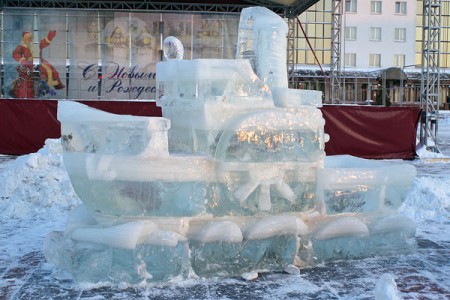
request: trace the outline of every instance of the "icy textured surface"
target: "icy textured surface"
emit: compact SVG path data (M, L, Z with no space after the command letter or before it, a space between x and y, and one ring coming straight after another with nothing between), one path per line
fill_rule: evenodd
M383 274L377 283L375 287L375 300L398 300L403 299L398 295L398 291L397 286L393 277L391 274Z
M254 71L259 78L272 89L279 87L284 88L288 88L287 79L286 54L287 42L286 36L289 28L285 22L280 22L280 17L269 10L261 7L252 7L243 10L240 17L238 41L237 54L237 58L248 59L251 63Z
M90 153L138 155L146 157L153 156L163 157L168 155L167 140L167 131L170 127L170 121L164 118L151 117L153 118L108 114L99 110L91 109L80 110L77 102L62 101L58 105L60 108L58 112L58 119L61 123L62 139L62 143L65 150L71 152L83 152Z
M322 91L302 90L298 90L282 88L274 88L272 90L273 98L275 106L280 107L286 107L293 108L305 105L318 107L322 107Z
M163 44L163 50L164 56L166 60L171 60L175 59L178 60L183 59L184 53L184 49L183 45L180 40L172 36L168 36L170 37L165 38Z
M317 191L318 191L317 200L321 208L325 210L330 214L349 212L371 212L375 211L386 212L395 212L401 205L404 201L410 190L412 181L416 175L416 171L414 167L405 163L390 164L385 162L379 162L344 155L326 157L324 163L324 169L318 170Z
M300 267L312 266L325 262L379 255L412 253L415 249L415 224L406 217L395 217L397 210L407 197L416 173L414 167L400 163L395 165L344 156L325 158L325 144L329 138L324 132L324 121L320 110L321 92L291 90L287 88L286 61L286 39L287 27L285 21L268 9L256 7L243 10L240 23L237 60L201 59L185 61L176 55L181 47L174 38L168 40L168 60L157 64L158 102L162 109L163 118L120 116L96 110L78 103L63 102L58 109L58 117L62 124L62 141L64 162L74 189L84 205L70 215L66 230L49 233L43 252L57 268L68 271L77 281L137 284L188 278L192 277L241 276L248 279L256 271L287 271L296 275Z

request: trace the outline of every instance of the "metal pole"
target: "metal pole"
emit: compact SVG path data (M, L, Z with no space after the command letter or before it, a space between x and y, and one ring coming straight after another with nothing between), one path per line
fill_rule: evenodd
M382 74L382 105L385 106L386 106L386 76L384 71Z
M420 99L421 108L424 110L424 116L421 120L421 142L428 148L439 153L437 146L437 133L439 110L440 69L440 49L441 7L441 0L423 0L422 49L422 71Z
M341 31L342 23L342 15L343 9L341 0L333 0L332 3L333 8L332 15L332 49L331 53L330 76L330 102L333 103L340 98L340 92L342 91L341 80L341 41L342 35Z

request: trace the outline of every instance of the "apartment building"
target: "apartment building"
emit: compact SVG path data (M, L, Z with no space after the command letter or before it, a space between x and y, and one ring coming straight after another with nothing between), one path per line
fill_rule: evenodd
M342 0L342 7L340 60L341 66L340 70L342 89L341 102L359 102L367 100L378 101L382 92L387 89L388 97L393 102L418 101L420 93L420 76L422 60L422 50L423 0ZM329 85L326 78L330 69L332 42L332 1L321 0L298 17L299 28L296 32L297 41L295 48L297 67L297 81L294 85L300 88L321 89L325 95L325 100L329 99ZM448 74L450 70L450 1L443 0L441 5L442 17L441 40L441 70L443 71L440 102L444 104L450 94L449 89L450 82ZM382 83L381 79L383 70L395 67L400 69L407 79L402 82L394 81ZM398 91L401 84L402 92ZM321 71L320 67L324 70L325 74Z
M343 55L343 64L344 68L368 69L385 69L391 67L403 67L407 65L413 65L415 57L415 40L416 0L405 0L399 1L383 0L345 0L345 11L342 21L342 29L344 36L341 51Z

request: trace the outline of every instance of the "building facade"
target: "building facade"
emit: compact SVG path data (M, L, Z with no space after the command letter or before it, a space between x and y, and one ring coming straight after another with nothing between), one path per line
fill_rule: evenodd
M398 67L402 68L406 65L413 65L415 57L414 48L415 42L416 0L397 1L367 0L349 0L345 2L345 13L343 19L342 29L344 37L343 39L343 63L344 68L366 69L370 70L379 68L384 69L392 67Z
M409 0L394 1L388 0L342 0L340 59L341 64L339 73L342 92L336 102L351 103L405 104L409 102L416 103L420 96L420 88L422 56L423 1ZM333 24L333 12L332 1L321 0L298 17L299 28L295 29L297 41L295 49L297 62L296 69L295 87L313 89L321 89L324 93L326 102L331 102L330 93L329 75L331 59ZM444 0L441 5L441 22L440 65L442 73L440 103L442 108L448 107L449 88L450 56L450 1ZM392 78L392 74L398 74L399 78ZM398 72L391 72L393 67Z

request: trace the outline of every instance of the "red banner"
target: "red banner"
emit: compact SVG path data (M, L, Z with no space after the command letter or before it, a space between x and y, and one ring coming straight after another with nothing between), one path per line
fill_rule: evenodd
M348 154L359 157L373 159L414 159L416 156L416 143L417 127L420 114L420 109L417 107L396 107L362 106L326 105L321 109L325 120L325 132L330 135L330 140L326 145L325 150L328 155Z
M56 117L57 115L57 101L14 100L0 100L0 153L16 155L26 154L38 151L44 144L46 138L60 138L60 124Z
M413 107L346 106L338 106L326 105L321 110L326 121L325 132L330 135L330 141L326 143L325 148L327 155L347 154L370 159L414 159L416 155L416 135L420 109ZM47 138L60 138L60 125L57 119L57 101L45 100L0 100L0 153L4 154L19 155L35 152L41 148ZM85 104L111 113L144 116L161 116L161 109L153 102L113 101L80 101Z
M50 100L18 100L0 100L0 154L21 155L35 152L42 148L47 138L60 138L60 124L57 118L57 108L58 102ZM142 116L161 116L161 109L157 107L155 102L99 101L80 101L85 104L106 111L118 114L122 114Z

